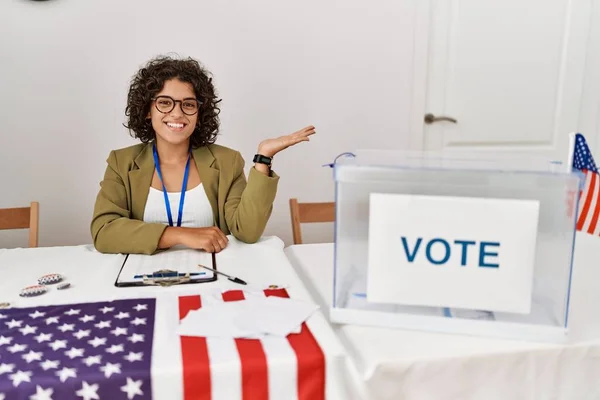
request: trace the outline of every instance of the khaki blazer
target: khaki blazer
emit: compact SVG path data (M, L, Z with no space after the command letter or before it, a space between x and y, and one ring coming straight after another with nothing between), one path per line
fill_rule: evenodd
M155 168L151 143L136 145L110 152L107 160L108 164L96 199L91 226L93 242L97 250L103 253L123 253L152 254L158 251L158 243L167 225L143 222L144 211ZM273 171L269 177L252 168L246 181L244 170L244 160L239 152L220 145L213 144L193 150L192 154L195 161L200 179L213 210L214 224L226 234L231 234L238 239L247 243L256 242L262 235L272 211L279 178Z

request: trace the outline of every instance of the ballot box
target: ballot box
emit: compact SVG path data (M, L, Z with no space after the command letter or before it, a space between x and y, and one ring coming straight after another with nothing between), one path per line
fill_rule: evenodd
M580 175L551 160L516 154L507 154L495 157L458 154L448 155L375 150L361 150L337 159L333 166L335 185L335 250L333 299L330 316L332 322L479 335L539 341L563 342L568 336L572 273L579 191L583 183Z

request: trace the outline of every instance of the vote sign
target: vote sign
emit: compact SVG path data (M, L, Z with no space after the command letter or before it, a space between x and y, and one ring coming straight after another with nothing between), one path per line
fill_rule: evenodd
M539 210L539 201L530 200L435 196L372 193L370 197L369 242L367 296L369 302L472 309L526 314L530 312Z

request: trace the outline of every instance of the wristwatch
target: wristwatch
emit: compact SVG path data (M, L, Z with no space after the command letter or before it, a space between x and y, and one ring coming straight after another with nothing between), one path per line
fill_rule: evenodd
M253 159L254 164L255 163L259 163L264 164L270 167L271 167L272 161L272 157L267 157L260 154L256 154Z

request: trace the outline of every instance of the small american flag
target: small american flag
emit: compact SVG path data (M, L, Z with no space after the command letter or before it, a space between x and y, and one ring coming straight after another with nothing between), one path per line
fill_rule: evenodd
M25 399L39 400L74 399L84 400L107 399L152 399L150 372L155 309L155 299L136 299L30 308L0 310L0 400Z
M573 169L582 172L585 178L585 183L583 188L580 192L579 206L576 229L579 231L585 232L596 236L600 235L600 225L598 222L600 214L600 176L590 150L583 135L577 133L575 137L573 152Z

